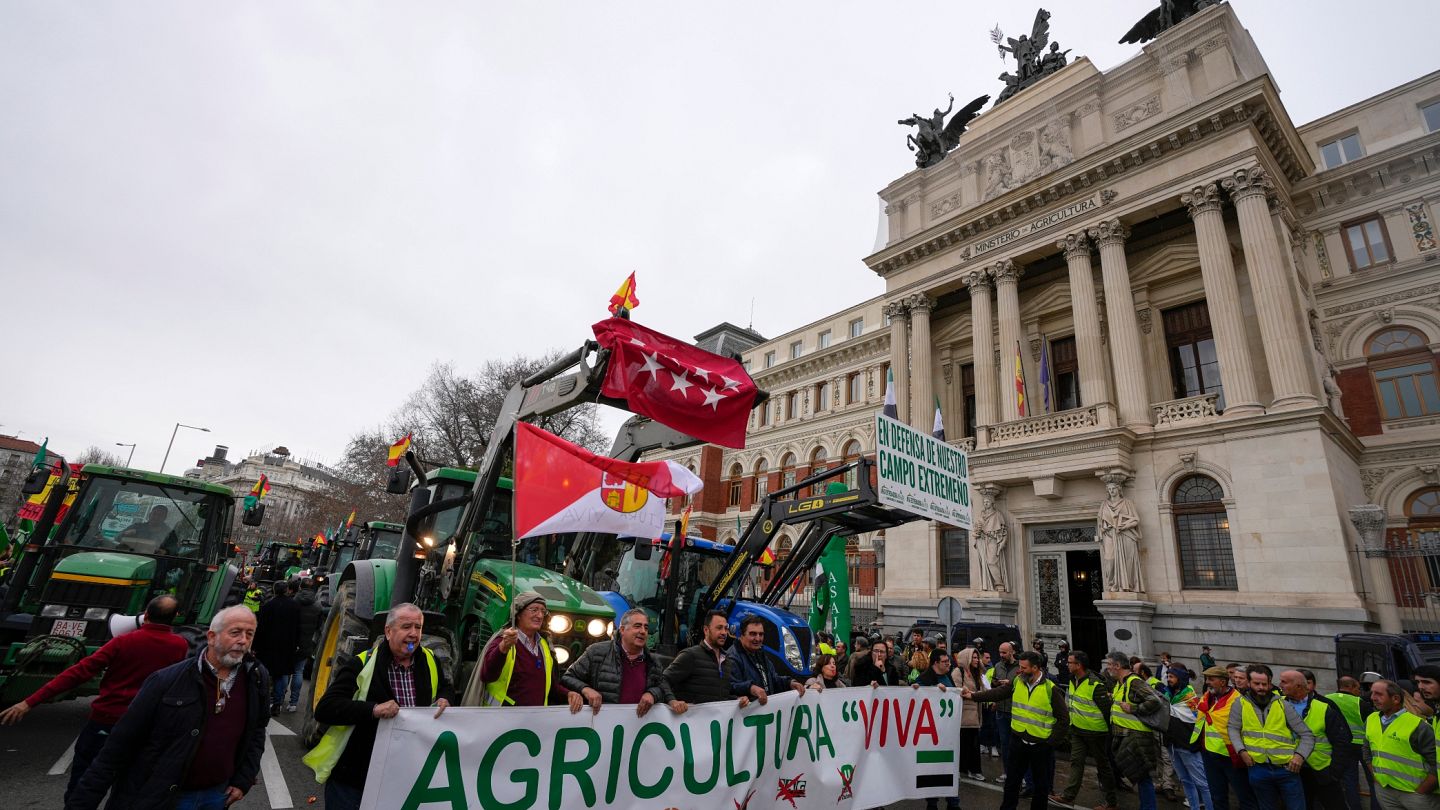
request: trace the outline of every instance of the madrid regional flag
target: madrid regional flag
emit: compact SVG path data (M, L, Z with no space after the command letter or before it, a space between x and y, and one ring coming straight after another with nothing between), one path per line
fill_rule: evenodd
M597 455L528 423L517 423L515 441L515 531L518 538L564 532L588 531L658 538L664 530L665 498L694 494L701 489L702 481L686 468L669 461L631 463Z

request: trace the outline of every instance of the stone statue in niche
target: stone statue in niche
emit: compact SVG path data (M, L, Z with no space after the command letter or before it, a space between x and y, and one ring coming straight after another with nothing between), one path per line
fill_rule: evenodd
M995 507L995 499L1001 489L991 483L978 488L982 498L982 509L972 528L973 544L979 555L980 591L1008 591L1008 579L1006 561L1006 554L1008 546L1008 525L1004 515Z
M986 156L983 160L986 182L986 187L984 199L988 200L1002 193L1015 185L1008 156L1005 151L1001 150Z
M1122 488L1127 476L1122 473L1108 473L1103 476L1108 499L1101 505L1097 522L1098 533L1101 546L1102 573L1105 590L1110 592L1137 593L1144 591L1139 554L1139 547L1141 536L1138 513L1133 501L1123 496Z

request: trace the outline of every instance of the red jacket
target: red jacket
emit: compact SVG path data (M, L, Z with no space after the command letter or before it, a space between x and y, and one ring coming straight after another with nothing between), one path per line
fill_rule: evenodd
M32 707L60 696L88 682L103 672L98 696L91 704L90 718L97 723L112 724L118 722L148 676L154 672L184 659L188 652L188 642L166 625L145 623L136 630L111 640L95 652L64 671L27 698L25 702Z

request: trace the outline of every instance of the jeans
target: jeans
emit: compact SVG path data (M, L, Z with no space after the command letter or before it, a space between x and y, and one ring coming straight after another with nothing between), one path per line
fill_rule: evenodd
M1305 798L1299 774L1288 771L1283 765L1264 764L1258 763L1248 769L1248 777L1260 810L1305 810Z
M1054 751L1050 745L1032 744L1011 737L1005 768L1006 776L1000 810L1017 810L1022 783L1028 771L1033 777L1033 791L1030 804L1031 810L1047 810L1049 803L1048 797L1052 789L1051 780L1054 764Z
M290 687L290 705L298 704L299 694L301 688L304 664L303 659L294 665L293 672L273 673L273 691L271 704L272 708L285 706L286 691L287 683Z
M1201 753L1176 746L1170 746L1172 763L1176 776L1182 787L1192 810L1199 810L1202 806L1207 810L1215 810Z
M1011 739L1011 712L997 709L994 713L995 731L998 741L1002 763L1008 763L1008 756Z
M332 777L325 785L324 798L326 810L359 810L364 791L362 787L356 787L336 781Z
M88 718L75 742L70 775L65 795L67 800L103 747L114 724L102 724Z
M1094 761L1099 783L1101 787L1106 806L1113 807L1118 806L1117 786L1108 751L1111 737L1105 733L1091 734L1077 732L1072 726L1070 733L1070 766L1068 782L1061 796L1067 804L1073 802L1080 791L1087 757Z
M1136 790L1139 800L1139 804L1140 810L1157 810L1157 802L1155 785L1151 776L1148 776L1143 779L1135 783Z
M304 672L309 658L297 661L289 682L289 699L288 704L292 706L298 705L304 677Z
M214 787L184 792L179 795L178 800L174 806L174 810L225 810L225 803L227 796L227 785L221 785Z
M1219 755L1206 751L1201 754L1213 804L1213 810L1231 810L1230 793L1232 788L1238 798L1239 810L1258 810L1254 792L1251 787L1246 769L1234 767L1229 755Z

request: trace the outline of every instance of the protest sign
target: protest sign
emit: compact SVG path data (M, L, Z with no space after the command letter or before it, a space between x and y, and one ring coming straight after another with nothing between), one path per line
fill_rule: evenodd
M876 415L877 459L877 490L881 504L901 509L963 529L972 528L967 455L965 451L880 413Z
M603 706L599 713L570 714L568 707L528 708L450 708L437 720L432 709L407 709L380 724L361 810L430 810L560 808L740 808L747 810L811 807L869 808L908 798L955 796L957 791L960 699L958 690L859 687L798 694L790 690L740 710L733 701L693 705L680 716L659 704L639 719L633 705Z

